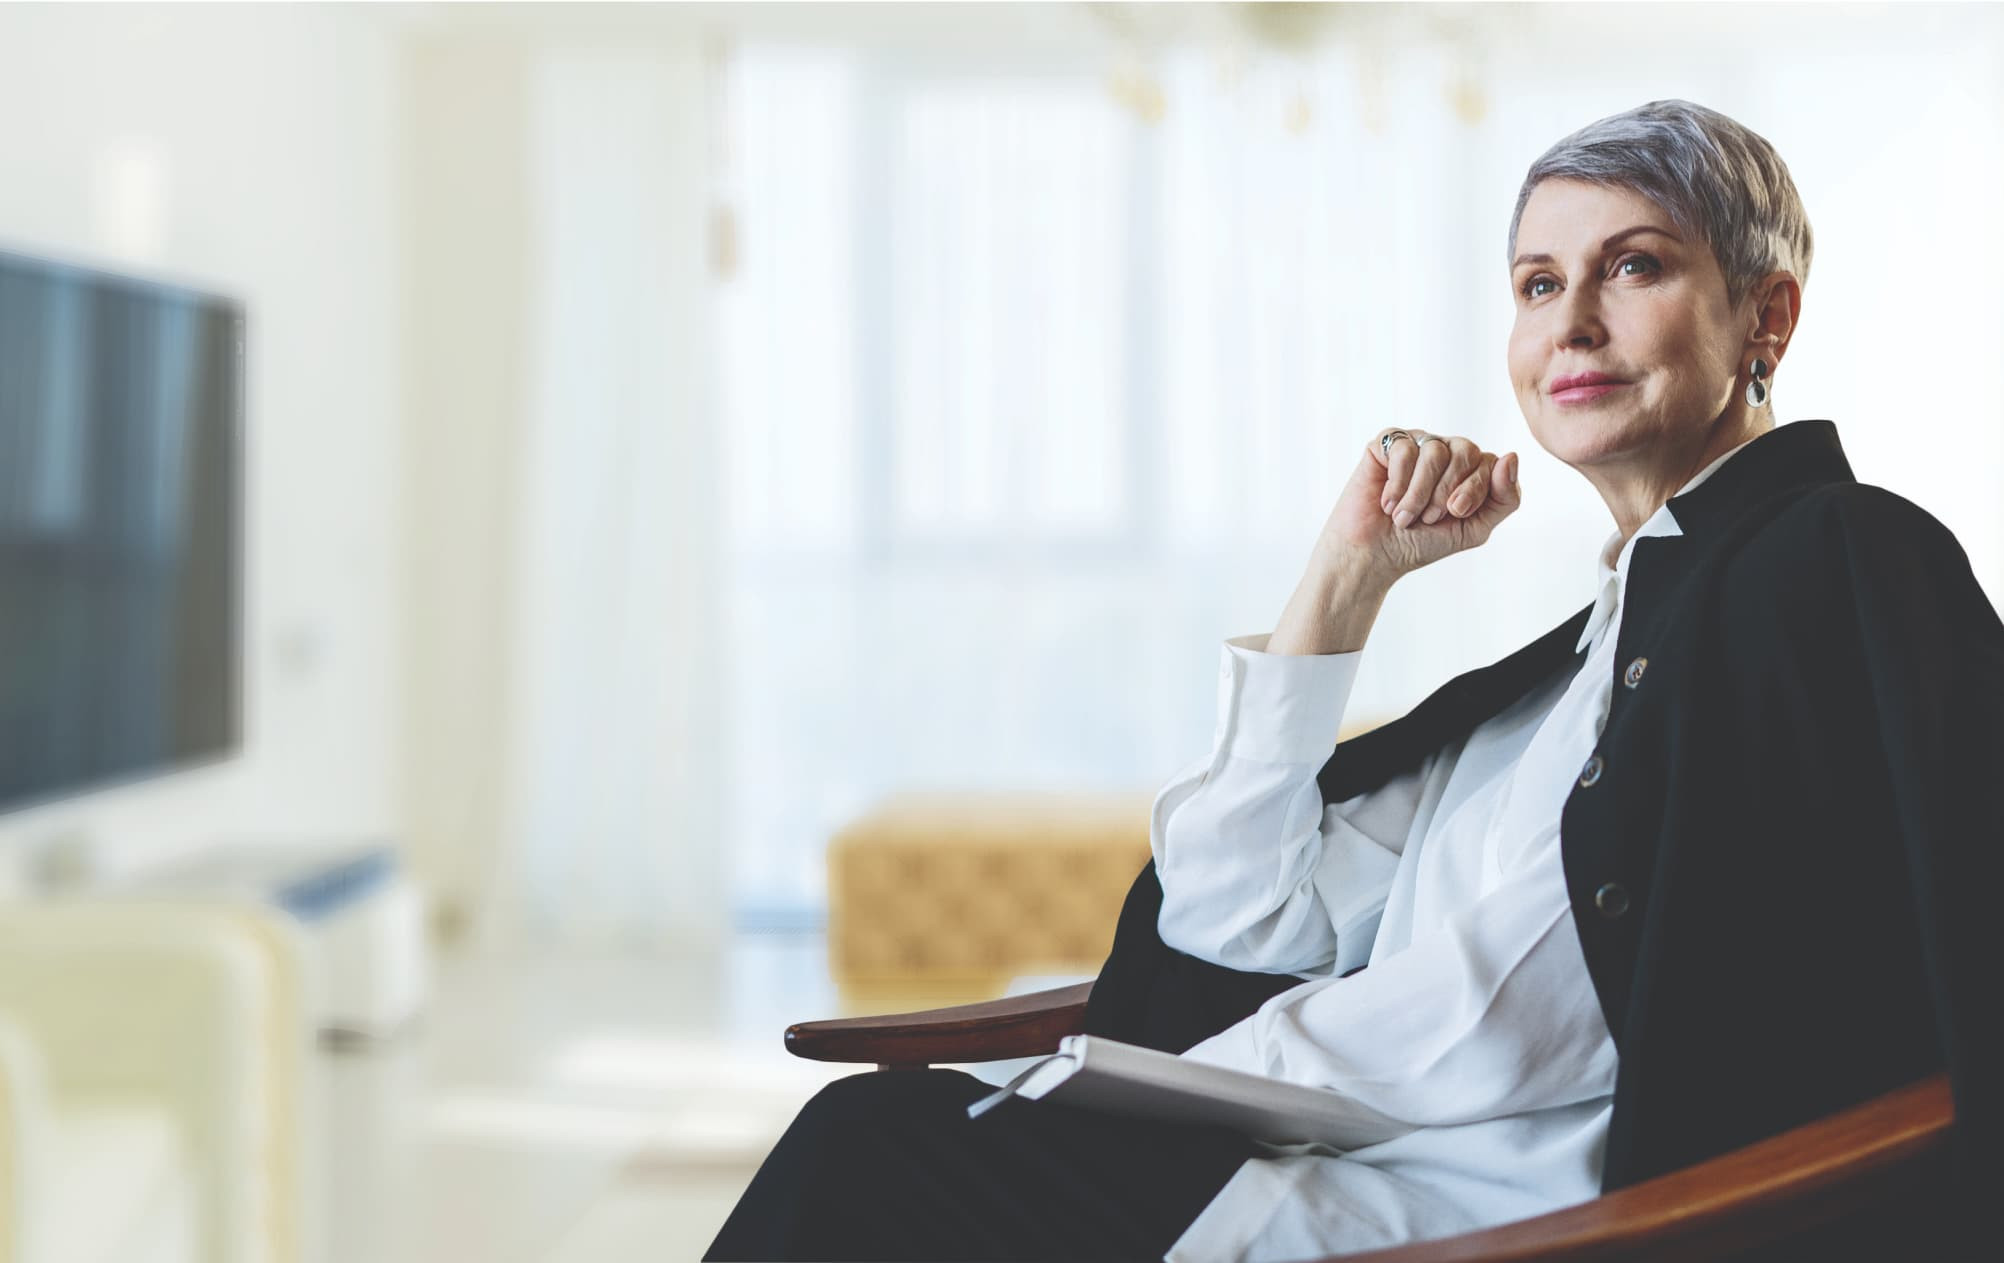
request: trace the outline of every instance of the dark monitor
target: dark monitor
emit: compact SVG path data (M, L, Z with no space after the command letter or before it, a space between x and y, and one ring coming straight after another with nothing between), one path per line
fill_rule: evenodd
M244 317L240 303L213 294L0 251L0 810L230 755L241 745L241 500Z

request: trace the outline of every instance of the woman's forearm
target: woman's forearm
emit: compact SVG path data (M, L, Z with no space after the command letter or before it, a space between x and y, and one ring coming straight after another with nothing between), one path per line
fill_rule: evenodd
M1392 582L1360 563L1327 557L1318 552L1289 600L1267 644L1267 652L1277 654L1313 655L1343 653L1362 650Z

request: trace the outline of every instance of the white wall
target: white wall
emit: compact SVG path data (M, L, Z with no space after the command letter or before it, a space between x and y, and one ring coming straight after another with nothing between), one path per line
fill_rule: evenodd
M239 297L247 306L246 751L231 762L0 817L0 871L49 838L80 833L101 842L107 863L121 869L218 836L321 836L386 831L395 827L399 731L392 704L397 671L395 530L400 473L397 179L392 140L399 109L395 24L364 6L2 5L0 19L0 237L11 248L187 281Z

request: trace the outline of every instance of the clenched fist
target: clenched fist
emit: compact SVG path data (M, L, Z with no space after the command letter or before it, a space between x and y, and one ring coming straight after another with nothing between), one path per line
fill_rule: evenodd
M1349 564L1360 564L1388 582L1442 558L1486 542L1496 525L1518 508L1522 497L1516 482L1518 459L1514 452L1500 456L1482 451L1472 440L1408 429L1384 453L1380 438L1397 427L1389 427L1367 443L1365 453L1326 521L1316 549Z

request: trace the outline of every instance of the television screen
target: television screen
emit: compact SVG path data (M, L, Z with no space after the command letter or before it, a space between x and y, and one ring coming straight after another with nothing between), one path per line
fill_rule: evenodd
M234 751L241 741L239 640L242 308L231 299L0 251L0 809L216 758Z

